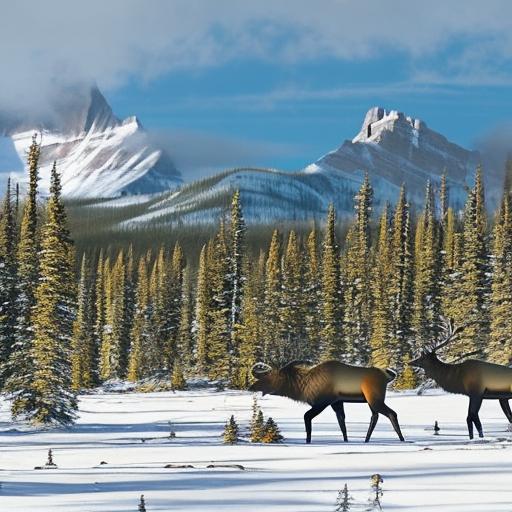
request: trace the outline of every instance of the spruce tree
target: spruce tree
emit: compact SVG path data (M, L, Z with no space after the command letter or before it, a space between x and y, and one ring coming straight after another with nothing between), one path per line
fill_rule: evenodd
M199 261L199 266L197 276L196 296L194 325L196 345L196 354L197 370L199 374L206 374L209 369L210 360L209 359L209 319L208 321L210 302L210 296L211 292L208 273L208 262L207 247L205 244L201 250Z
M136 305L131 336L131 346L129 358L128 373L128 379L132 381L137 381L144 377L147 373L145 352L147 348L147 341L149 336L148 327L150 310L149 309L149 288L147 266L147 256L142 256L139 260L137 278Z
M281 341L279 328L280 322L281 292L281 262L279 232L274 230L271 241L266 262L265 270L264 309L262 317L262 323L264 346L264 360L279 363L279 358Z
M366 174L360 189L356 197L356 220L347 237L343 276L344 286L344 317L345 321L344 330L345 344L353 362L360 362L365 364L369 361L370 353L371 313L372 306L370 270L371 266L370 255L370 217L372 206L373 190L370 184L368 174Z
M261 439L262 443L277 443L282 441L283 437L280 432L279 428L273 419L270 416L265 423L263 435Z
M303 295L304 299L305 316L304 320L307 343L306 357L316 361L320 355L320 343L319 334L321 330L320 305L321 301L321 281L320 264L318 250L317 232L314 227L309 234L306 243L305 274Z
M406 354L411 354L412 350L411 344L412 340L411 320L413 296L413 266L412 243L412 232L410 208L406 195L405 187L402 185L393 218L393 231L391 243L391 271L388 279L391 298L392 334L391 334L393 349L391 365L400 367L401 362Z
M305 358L309 356L306 343L305 306L302 256L300 250L296 232L291 229L282 262L282 276L281 303L279 324L281 341L278 359L282 363L295 359Z
M83 388L92 388L98 381L96 362L97 351L96 350L96 342L94 332L94 307L89 264L85 253L83 253L78 287L77 302L77 314L73 329L73 335L71 344L72 350L72 388L77 391Z
M322 248L320 317L321 321L320 337L321 341L321 356L322 360L346 358L345 346L342 341L342 299L339 264L339 250L336 237L336 214L333 204L329 206Z
M256 397L253 397L252 416L250 426L250 442L261 442L263 437L265 424L263 414L258 404Z
M193 321L191 281L189 267L185 267L183 274L182 285L182 294L180 312L179 325L177 334L176 349L176 357L179 357L183 362L184 367L189 370L194 362L194 349L192 333L192 319Z
M173 390L182 390L186 389L187 385L186 380L183 373L183 369L181 365L177 359L174 364L172 372L171 382L171 386Z
M373 296L374 306L372 318L372 333L370 341L371 347L371 361L373 365L383 368L389 367L394 359L394 349L393 345L394 339L392 335L392 319L391 298L388 279L392 272L392 268L390 234L390 227L388 209L387 203L381 215L378 244L376 249L375 262L373 268Z
M36 302L35 295L39 280L39 239L38 224L39 220L37 198L38 166L40 154L40 147L34 134L28 154L29 188L27 197L24 203L19 240L17 251L18 270L17 321L15 340L10 357L6 364L3 373L6 377L5 388L12 400L11 411L14 417L29 415L35 407L32 386L35 369L33 361L33 343L34 333L32 323L32 313Z
M489 359L494 362L509 365L512 359L512 340L511 336L512 330L512 214L509 191L505 190L494 228L492 276L491 311L491 324L489 345L486 351Z
M14 207L12 203L10 179L8 178L5 198L3 204L0 222L0 390L4 381L9 377L8 364L15 340L17 317L17 258L16 254L17 244L16 219Z
M425 206L417 224L415 242L415 282L413 313L413 325L416 335L416 341L420 347L432 341L438 332L440 309L440 267L439 234L438 224L435 214L435 204L431 183L427 182Z
M34 394L33 410L29 412L29 417L34 424L69 424L76 418L77 402L71 387L71 336L75 314L76 303L75 290L75 278L73 266L74 253L73 246L67 226L66 213L62 202L60 178L54 164L51 175L50 197L47 208L47 220L43 230L40 259L40 271L41 279L35 293L36 300L32 318L34 338L32 353L35 368L34 379L31 386Z
M235 444L238 442L239 428L233 414L225 425L225 427L223 435L223 439L225 444Z
M100 250L97 260L95 278L95 318L94 328L95 348L95 365L97 368L97 375L98 381L102 380L100 368L100 348L103 347L103 340L105 332L106 315L105 298L105 264L103 250Z

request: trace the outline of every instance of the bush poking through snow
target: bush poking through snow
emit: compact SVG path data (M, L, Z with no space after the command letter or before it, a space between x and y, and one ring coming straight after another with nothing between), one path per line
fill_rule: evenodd
M225 426L223 437L225 444L235 444L238 442L239 428L237 423L235 420L234 415L232 415L228 421Z
M335 512L346 512L350 511L351 507L351 503L353 500L352 496L349 493L347 484L345 484L343 489L339 491L336 502L335 507Z
M179 362L175 362L173 368L172 376L171 381L171 386L173 391L181 390L185 390L187 388L187 384L184 376L182 368Z
M373 474L370 481L371 485L371 489L372 489L369 501L369 506L368 511L382 510L380 499L383 495L383 491L381 485L383 482L383 477L379 474Z
M145 502L144 495L141 495L138 507L138 512L147 512L147 510L145 506Z
M280 432L279 428L273 419L270 416L265 423L263 435L261 441L264 443L277 443L282 441L283 437Z

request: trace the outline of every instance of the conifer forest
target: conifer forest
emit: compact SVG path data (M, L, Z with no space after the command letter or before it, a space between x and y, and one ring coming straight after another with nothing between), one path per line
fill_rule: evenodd
M419 350L439 337L441 316L467 325L455 343L449 346L448 358L458 361L469 353L499 364L509 364L512 356L512 211L508 179L497 212L486 211L483 170L479 168L462 212L450 207L450 191L444 176L438 191L426 182L424 208L416 212L408 203L407 190L402 186L397 202L375 212L372 206L374 191L367 175L354 201L354 217L341 225L331 204L324 222L303 233L273 225L270 239L255 250L248 250L246 240L251 227L245 224L243 198L234 190L230 207L198 254L185 254L179 242L135 254L131 245L115 250L109 247L77 254L69 228L57 166L52 171L49 198L38 196L38 163L40 148L34 136L28 157L30 185L27 194L21 194L8 183L0 219L0 286L1 300L0 347L2 388L11 399L12 415L35 424L72 424L77 410L76 394L114 380L168 382L169 389L184 389L188 378L205 378L233 388L246 389L251 381L251 367L259 361L278 367L292 360L324 361L335 358L346 363L396 369L398 376L393 385L396 390L417 388L422 377L408 364ZM512 173L512 163L508 164L507 178Z

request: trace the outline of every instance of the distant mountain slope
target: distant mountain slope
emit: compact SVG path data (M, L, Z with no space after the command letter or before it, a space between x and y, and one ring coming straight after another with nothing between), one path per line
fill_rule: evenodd
M156 193L174 187L182 181L181 176L166 151L152 143L136 118L130 117L122 121L117 118L98 89L94 87L84 91L80 91L74 96L75 100L62 106L47 120L39 119L18 121L0 118L0 146L2 171L13 170L14 177L20 181L27 179L21 167L26 161L26 154L34 132L40 133L42 145L41 158L41 188L43 192L48 190L50 169L55 159L62 176L63 192L66 197L112 197L127 194ZM12 170L9 165L18 167Z
M269 169L247 168L233 169L182 187L149 204L143 213L123 222L123 226L150 223L182 223L216 222L229 205L229 199L234 190L240 189L246 220L255 223L324 219L328 203L333 203L341 216L353 215L354 199L365 173L369 173L375 193L374 204L378 210L386 201L395 202L402 182L406 184L410 201L419 207L423 205L425 186L428 179L438 188L443 171L447 175L450 192L450 203L457 208L462 207L466 198L467 187L473 183L475 171L480 161L479 154L456 145L426 126L424 122L410 118L396 111L387 112L377 106L367 112L361 130L352 141L346 141L337 149L324 156L301 171L292 173Z

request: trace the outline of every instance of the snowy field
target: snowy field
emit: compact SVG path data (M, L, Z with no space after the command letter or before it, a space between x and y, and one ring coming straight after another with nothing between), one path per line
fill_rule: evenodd
M432 392L425 396L389 393L388 404L397 411L407 443L400 443L386 418L381 417L369 445L363 442L370 415L365 404L346 404L349 443L342 442L333 410L326 410L313 422L313 443L306 446L302 417L307 407L279 397L264 397L259 401L265 415L271 415L278 423L286 440L280 445L241 444L233 446L222 445L223 423L234 413L245 433L251 414L252 394L243 392L198 390L178 393L123 394L101 393L80 397L80 420L74 427L66 430L30 431L10 422L7 402L0 403L0 511L136 512L140 494L145 494L147 512L158 511L334 511L338 492L346 482L354 500L351 510L366 510L370 491L370 474L379 473L384 477L382 507L385 511L512 511L512 434L497 402L484 402L480 415L486 434L485 440L468 441L466 431L467 398ZM34 466L45 464L49 447L59 469L33 470ZM437 418L442 435L434 437L432 427ZM176 439L168 439L170 420L176 433ZM242 465L244 469L232 467L206 468L210 465ZM194 466L190 468L164 468L169 464Z

